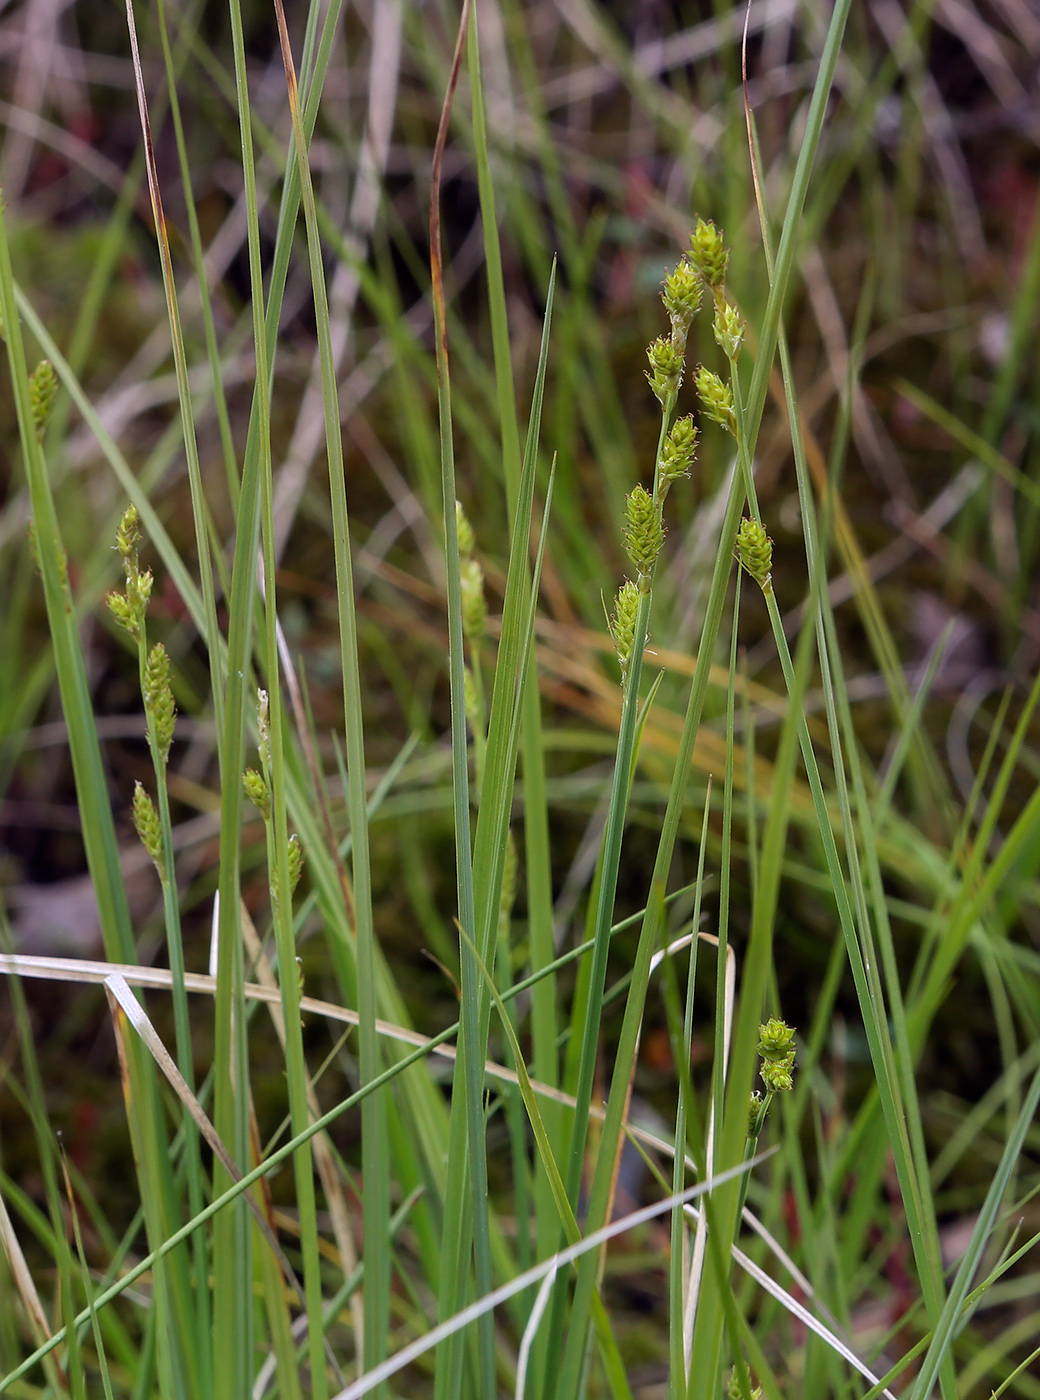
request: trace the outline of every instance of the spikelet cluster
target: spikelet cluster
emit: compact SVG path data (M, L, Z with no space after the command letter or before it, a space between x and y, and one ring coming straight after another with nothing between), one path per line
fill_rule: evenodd
M154 728L155 738L161 761L166 764L174 735L176 716L176 708L169 678L169 659L163 644L156 644L150 651L145 668L142 691L145 710Z
M729 256L721 231L717 229L713 222L698 219L691 237L690 261L714 295L724 289Z
M793 1029L782 1020L774 1017L760 1026L760 1038L757 1049L762 1062L760 1073L764 1084L770 1094L786 1092L792 1089L796 1049Z
M29 393L30 409L38 440L42 440L45 428L54 406L58 385L57 377L50 360L42 359L29 377Z
M681 478L688 478L695 459L698 437L698 431L689 414L674 422L662 446L658 464L659 500L663 503L672 485Z
M741 1386L739 1377L735 1368L730 1373L725 1392L725 1400L744 1400L744 1392ZM750 1400L759 1400L762 1395L762 1387L756 1387L750 1390Z
M677 394L682 382L685 362L683 350L676 346L671 337L662 336L652 342L646 350L650 368L647 372L647 378L656 397L663 406Z
M736 539L736 552L741 565L766 593L771 588L772 542L761 523L753 519L744 518L739 526Z
M153 582L151 570L140 570L138 554L140 532L136 508L131 503L122 516L116 535L116 549L120 556L126 580L124 593L110 593L107 597L107 604L114 618L135 640L140 638Z
M627 579L619 589L615 599L614 609L608 624L621 670L623 682L627 677L631 660L639 602L640 592L638 585Z
M156 867L161 882L165 884L167 876L162 844L162 835L160 819L153 800L141 783L136 782L132 806L133 822L139 838Z
M695 375L695 385L701 401L703 411L707 417L735 435L737 427L732 387L721 380L719 375L709 370L702 365L697 368Z
M641 484L637 484L626 498L626 510L623 531L623 545L639 575L640 582L645 592L649 585L649 579L663 543L664 533L660 509L648 491Z
M745 324L738 311L728 302L724 302L717 306L713 324L713 332L716 342L730 361L736 360L744 338Z
M260 812L265 822L269 821L271 816L271 801L269 787L263 776L256 770L248 767L243 773L243 788L247 797Z
M463 633L471 643L479 642L486 633L487 607L484 589L484 576L481 566L475 556L475 535L460 503L456 500L456 523L460 562L460 586Z

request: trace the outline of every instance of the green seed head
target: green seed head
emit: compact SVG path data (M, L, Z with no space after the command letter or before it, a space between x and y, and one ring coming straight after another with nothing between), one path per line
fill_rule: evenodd
M474 557L467 557L462 560L460 566L460 583L463 633L472 641L478 640L485 634L486 628L487 608L484 592L484 581L481 566Z
M150 570L139 570L138 549L141 537L136 509L131 503L124 512L116 533L116 548L121 558L126 579L125 595L110 594L107 603L116 619L135 639L140 636L153 584L153 577Z
M792 1053L795 1047L794 1028L789 1027L782 1019L773 1017L760 1026L760 1038L758 1046L758 1053L763 1059L780 1060Z
M133 566L136 570L136 554L141 537L138 514L134 505L130 503L124 512L116 532L116 547L129 574L129 561L133 559Z
M731 433L736 434L736 421L732 388L723 382L719 376L702 366L698 367L695 377L695 384L705 415Z
M789 1092L793 1087L793 1080L792 1071L794 1064L794 1057L793 1053L789 1058L778 1062L764 1061L760 1070L762 1080L770 1094Z
M262 765L265 769L269 768L270 760L270 743L269 739L270 721L269 698L268 692L262 688L258 688L257 695L257 715L259 742L258 747Z
M295 890L302 873L304 862L304 855L302 846L298 836L295 833L289 837L287 854L288 858L289 886L290 897Z
M736 536L737 554L740 563L766 593L771 587L772 542L759 522L752 519L745 518L741 523Z
M713 223L699 218L691 237L690 261L712 292L724 287L730 251L725 247L722 234Z
M627 677L634 641L636 620L639 606L640 591L636 583L626 580L622 585L616 597L613 614L609 622L609 628L621 669L623 682Z
M128 580L127 589L127 596L136 602L143 618L151 593L153 585L153 576L150 570L138 571L133 580Z
M662 300L671 322L673 333L680 346L684 346L690 325L699 308L703 289L700 279L684 257L666 278L663 285Z
M760 1131L765 1101L762 1095L754 1090L749 1097L748 1125L747 1136L756 1138Z
M504 858L501 897L500 902L500 923L508 920L517 896L519 864L516 843L512 830L509 830L507 836Z
M478 691L475 679L471 669L467 666L464 670L464 704L466 720L471 732L475 737L480 733L483 719Z
M659 463L659 484L660 494L663 499L671 485L680 478L689 476L696 454L698 433L691 416L687 415L674 423L662 447Z
M725 1400L743 1400L743 1392L737 1372L735 1367L730 1373L725 1392ZM761 1386L750 1390L750 1400L760 1400L762 1393Z
M456 524L459 554L464 559L473 554L475 546L475 536L471 526L460 502L456 499Z
M760 1025L760 1040L757 1048L762 1061L760 1072L764 1084L771 1094L789 1091L793 1086L792 1072L794 1067L796 1051L794 1039L794 1030L779 1018L771 1018L767 1023Z
M53 408L58 386L56 374L49 360L42 359L30 376L29 387L30 408L38 439L42 439L45 427Z
M116 622L126 630L136 640L140 635L140 615L138 610L131 602L125 594L113 592L106 596L107 605Z
M157 643L151 650L146 665L143 690L143 697L146 711L155 727L156 739L162 761L166 762L174 734L176 715L176 708L169 680L169 661L164 647Z
M649 492L641 485L637 485L626 499L626 512L623 530L623 543L627 553L641 576L650 576L663 543L664 532L660 511Z
M269 822L271 815L271 802L269 789L267 783L263 777L257 770L250 768L243 771L243 787L246 795L253 804L260 812L265 822Z
M739 354L745 331L745 324L736 309L728 302L723 302L717 305L713 325L713 329L715 340L730 361L735 360Z
M684 358L682 350L676 346L670 337L660 337L648 346L647 353L650 366L647 376L654 394L662 404L677 393L682 381L684 366Z
M166 874L162 846L162 837L160 820L153 801L141 783L136 782L132 807L134 825L138 835L147 852L155 865L161 881L165 884Z

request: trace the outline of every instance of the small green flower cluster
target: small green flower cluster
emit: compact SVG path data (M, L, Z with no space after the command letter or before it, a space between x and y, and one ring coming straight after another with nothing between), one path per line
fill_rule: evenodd
M243 786L246 796L259 811L265 823L271 819L271 800L268 784L260 772L252 768L247 768L243 773Z
M456 525L459 553L459 569L462 621L463 633L469 645L470 661L464 670L465 708L467 723L474 737L482 734L486 724L484 695L479 664L479 647L487 631L487 604L485 595L483 570L475 554L476 547L475 534L460 502L456 500Z
M112 616L137 643L141 689L157 780L162 786L176 727L176 708L170 678L170 662L165 648L160 642L147 649L146 615L153 582L151 570L141 570L139 556L141 534L137 509L131 504L125 510L117 528L115 548L120 557L126 581L124 591L108 594L107 603ZM141 783L136 782L132 808L135 828L164 885L169 877L163 846L162 820L152 798Z
M725 282L729 259L729 251L724 244L722 235L712 222L699 219L691 238L690 261L712 295L715 307L713 330L715 339L732 365L737 359L744 336L744 323L737 310L727 299ZM696 388L706 415L729 432L737 434L737 423L732 389L716 374L700 365L696 373Z
M278 876L271 856L274 831L271 789L270 700L268 692L263 688L257 690L257 706L258 748L262 772L252 768L245 769L242 775L243 788L246 795L260 813L268 833L268 852L270 867L272 905L277 915L278 903ZM289 836L287 850L290 900L302 873L304 857L302 847L297 836L293 834Z
M29 380L29 398L32 417L38 440L42 441L44 431L55 401L58 385L57 377L50 361L44 358L38 363Z
M465 636L472 643L478 643L486 633L487 607L484 591L484 578L482 569L475 555L475 538L473 530L460 503L456 500L456 521L460 560L460 582L463 630Z
M691 415L685 415L673 424L661 448L658 465L659 499L662 505L673 483L680 479L689 477L696 454L699 429L694 425Z
M145 849L155 865L161 881L165 886L167 875L163 848L161 822L153 800L140 781L136 781L132 807L132 812L135 829Z
M131 503L123 514L116 535L116 548L121 558L126 579L125 593L110 593L107 598L107 604L115 620L136 640L140 639L153 582L151 570L141 570L139 566L138 547L141 538L136 508Z
M695 382L705 415L731 433L736 435L737 425L732 387L722 380L719 375L707 369L702 364L696 371Z
M153 726L159 756L163 765L167 762L174 734L176 715L176 708L169 678L169 659L163 644L157 643L151 648L145 668L142 692L146 713Z
M641 583L645 579L648 587L653 568L663 543L664 529L660 511L652 496L641 484L637 484L626 499L626 513L622 536L624 547L636 569Z
M772 542L761 523L753 519L744 518L737 531L736 546L737 558L742 566L762 589L765 594L771 591Z
M627 679L635 637L638 596L650 593L654 569L664 541L663 506L673 482L689 474L696 456L698 431L689 415L670 422L685 371L688 333L706 291L714 304L713 334L731 366L730 383L701 364L695 371L694 384L705 416L737 437L740 423L733 376L745 333L745 323L725 292L729 255L722 233L709 221L698 219L690 240L690 248L663 283L662 301L670 321L670 333L654 340L648 348L648 381L662 408L663 424L652 492L639 483L626 498L622 540L635 571L635 582L626 580L616 596L608 624L621 669L623 684ZM757 521L745 521L738 539L738 558L765 591L770 589L771 542Z
M696 455L698 432L689 415L670 422L683 380L689 330L700 306L707 281L691 255L684 255L663 283L662 302L669 321L669 333L656 338L647 348L649 384L662 409L662 429L652 491L639 483L627 497L621 539L635 570L635 580L625 580L617 594L608 624L621 669L623 683L627 679L634 642L639 595L650 593L653 574L664 540L663 505L674 482L689 475Z
M736 1368L731 1371L725 1390L725 1400L744 1400L744 1394ZM750 1390L750 1400L760 1400L762 1393L762 1387L756 1387Z
M627 676L634 639L640 592L638 585L626 579L616 594L613 612L608 623L610 633L621 668L623 681Z
M715 305L713 328L714 338L731 366L731 382L727 383L717 374L702 365L695 372L695 383L705 415L736 437L740 430L732 376L743 342L746 326L737 309L727 298L725 283L729 255L720 233L712 223L699 220L691 240L690 260L712 294ZM771 591L772 543L759 520L743 520L737 538L737 556L741 564L767 594Z
M498 928L501 947L506 948L510 947L509 930L510 918L515 904L519 885L519 855L513 830L508 829L506 839L503 866L502 886L500 895Z
M760 1026L760 1039L757 1049L762 1062L760 1073L767 1090L771 1094L790 1091L793 1086L792 1072L795 1064L796 1047L794 1040L794 1030L782 1020L774 1017Z
M699 218L691 237L690 261L715 298L724 292L730 252L725 245L721 231L717 229L713 222Z

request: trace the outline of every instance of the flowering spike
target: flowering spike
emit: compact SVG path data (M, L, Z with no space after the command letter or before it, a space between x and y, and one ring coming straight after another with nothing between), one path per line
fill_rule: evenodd
M41 440L55 401L58 385L57 377L50 361L45 358L38 363L29 380L29 396L31 412L38 439Z
M774 1061L783 1059L794 1050L794 1028L789 1027L782 1019L774 1017L760 1026L760 1038L757 1049L759 1056Z
M129 574L129 561L133 559L133 567L136 568L136 555L141 536L138 513L134 504L129 504L123 514L116 532L116 547Z
M289 837L288 848L289 891L290 895L294 892L302 873L304 861L303 849L298 836L295 833Z
M143 698L146 712L150 717L155 727L156 739L161 759L165 764L174 734L176 711L174 699L169 682L169 660L163 644L156 644L151 650L146 664L143 688Z
M771 591L772 542L759 522L745 517L741 522L736 536L737 556L740 563L765 592Z
M487 606L484 594L484 580L481 566L474 557L465 557L460 564L460 584L463 632L472 642L482 638L486 630Z
M257 695L257 717L259 742L258 746L261 762L264 769L268 769L270 764L270 740L269 736L270 720L269 695L266 689L258 688Z
M749 1138L757 1138L760 1132L765 1113L765 1100L759 1091L753 1091L749 1097L748 1124L747 1134Z
M476 681L472 670L468 666L464 668L464 706L466 720L472 734L475 738L480 734L483 720L483 712Z
M672 484L682 477L688 477L696 455L698 431L690 415L675 420L662 447L659 462L659 494L662 502Z
M140 634L140 618L138 613L124 593L111 592L106 598L107 604L116 622L126 630L136 640Z
M732 388L724 383L718 375L699 365L695 375L695 384L706 416L730 432L736 435L736 420Z
M650 494L641 484L637 484L626 499L626 513L623 531L623 544L641 578L648 578L662 546L664 534L660 511Z
M651 343L647 350L650 369L646 374L655 395L662 404L677 393L682 383L684 359L682 350L675 345L670 337L660 337Z
M162 884L166 883L166 872L162 846L162 836L160 820L152 798L140 782L136 782L132 807L133 820L138 836L155 865Z
M794 1064L794 1054L789 1059L779 1062L764 1061L760 1070L761 1077L769 1093L773 1094L787 1092L793 1088L793 1077L791 1071Z
M672 325L673 337L680 349L684 347L690 325L699 308L702 294L702 283L684 256L663 283L662 300Z
M771 1018L767 1023L760 1025L760 1038L757 1050L763 1061L760 1072L764 1084L770 1094L790 1091L793 1086L792 1071L794 1067L796 1050L794 1039L794 1030L779 1018Z
M261 774L254 769L250 768L243 771L243 787L246 795L253 804L260 812L265 822L269 822L271 815L271 801L269 789L267 783Z
M713 324L713 333L717 343L730 361L734 361L738 355L742 344L745 331L745 323L736 309L728 302L723 302L717 306Z
M507 927L510 915L516 900L518 885L519 862L515 838L513 832L508 830L504 858L501 895L500 899L499 922L501 927L504 922Z
M735 1367L730 1373L726 1389L726 1400L743 1400L744 1392ZM756 1387L750 1390L750 1400L760 1400L762 1393L762 1387Z
M473 530L460 502L456 499L456 525L459 553L461 558L465 559L472 554L475 548L475 538Z
M713 292L721 290L725 283L730 251L725 247L722 234L712 222L698 218L696 226L691 236L690 260L707 285Z
M640 591L636 583L626 580L622 585L616 596L613 615L608 624L621 669L623 682L627 677L634 642L636 618L639 604Z

